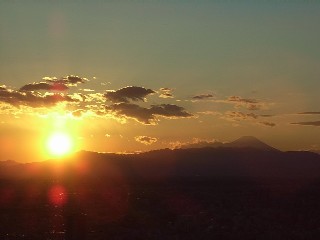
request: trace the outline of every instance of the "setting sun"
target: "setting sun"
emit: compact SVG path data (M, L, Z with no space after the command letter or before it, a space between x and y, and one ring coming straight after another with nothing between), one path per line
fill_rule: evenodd
M47 143L47 148L50 154L54 156L62 156L67 154L71 152L72 148L72 140L70 136L68 134L64 133L54 133L48 138Z

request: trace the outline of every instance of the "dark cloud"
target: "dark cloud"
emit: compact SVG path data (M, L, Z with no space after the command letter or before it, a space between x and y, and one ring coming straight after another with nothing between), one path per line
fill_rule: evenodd
M50 91L64 91L69 89L67 86L62 83L54 83L41 82L37 83L33 83L25 85L19 89L21 90L19 91L39 91L43 90Z
M51 83L62 84L70 87L71 86L76 86L81 83L84 83L89 80L88 79L77 76L71 75L69 75L67 76L60 79L59 79L55 77L44 77L43 80L44 80Z
M194 116L189 113L182 107L175 105L171 104L167 104L153 105L149 108L145 108L135 104L127 103L118 103L106 107L106 111L118 117L123 118L130 118L134 119L139 122L145 124L155 124L157 116L168 118L184 118Z
M139 136L135 137L135 139L136 141L146 145L150 145L156 142L157 142L157 138L145 136Z
M143 87L129 86L128 87L122 88L116 91L110 91L105 94L105 96L107 99L108 100L115 103L127 103L130 101L128 100L137 101L144 101L147 95L155 93L153 90L144 88Z
M159 105L153 105L151 106L151 110L153 115L156 115L168 117L190 117L193 115L187 112L186 112L184 108L173 104L161 104Z
M271 122L260 122L260 124L270 127L272 127L276 126L276 124Z
M67 82L69 84L73 85L77 85L79 83L85 83L83 82L87 81L87 79L72 75L68 75L70 76L65 77L63 80Z
M297 114L308 115L315 115L320 114L320 112L302 112Z
M76 100L67 95L59 94L58 93L54 94L47 93L42 95L37 93L27 92L23 92L15 91L10 89L6 89L1 91L0 92L0 102L6 103L17 107L22 106L37 107L41 107L52 106L60 102L76 102Z
M290 123L293 125L298 125L309 126L313 126L320 127L320 121L313 121L311 122L302 122Z
M191 98L194 100L201 100L212 99L214 96L211 94L202 94L194 96Z
M72 75L70 75L59 79L55 77L44 77L43 80L45 81L41 82L29 83L20 88L20 91L64 91L68 90L70 86L78 86L76 85L80 83L84 83L89 80L86 80L88 79Z
M127 103L118 103L108 106L106 106L106 111L113 114L118 117L131 118L132 118L138 121L146 124L150 124L154 121L154 117L151 112L150 109L141 107L139 105Z

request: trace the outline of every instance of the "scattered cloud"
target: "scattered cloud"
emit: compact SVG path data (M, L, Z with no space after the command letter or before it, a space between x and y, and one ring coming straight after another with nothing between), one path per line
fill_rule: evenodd
M112 83L110 82L102 82L101 85L103 86L105 86ZM94 79L96 79L95 77Z
M158 117L171 118L169 119L181 118L192 117L193 115L185 110L184 108L176 105L170 104L165 104L153 105L149 108L142 107L138 105L129 103L116 103L118 104L113 104L109 106L106 106L107 113L111 114L118 118L130 118L144 124L150 124L154 125L158 119L156 118Z
M247 113L232 111L227 111L222 117L222 119L225 119L229 121L235 122L244 121L248 121L256 124L257 123L265 126L272 127L276 126L276 124L271 122L264 121L260 122L257 120L262 116L252 113Z
M246 103L250 103L254 104L259 102L258 101L254 99L247 99L237 96L230 96L227 100L231 102L237 102Z
M199 94L201 95L196 95L191 98L194 100L206 100L214 98L215 97L211 94Z
M129 100L136 101L145 101L145 97L148 95L155 93L153 90L144 88L145 87L129 86L120 89L116 91L110 91L105 94L106 99L114 103L129 103Z
M197 112L197 114L206 115L214 115L212 116L222 115L222 113L215 111L203 111L201 112Z
M224 116L225 119L232 121L250 120L251 120L259 118L257 117L259 116L253 113L249 113L249 114L241 112L229 111L227 111Z
M259 110L263 107L263 103L259 102L258 100L254 99L243 98L239 96L229 96L226 101L230 103L236 104L234 105L237 107L243 107L249 110Z
M94 115L98 117L114 118L124 123L128 119L133 119L141 123L154 125L158 122L160 118L172 119L193 117L194 116L182 107L172 104L154 104L147 107L130 102L144 101L148 95L155 93L152 89L147 89L143 87L133 86L125 87L115 91L108 91L107 93L91 92L94 90L88 89L79 89L68 94L60 92L55 92L56 90L63 91L67 90L72 86L89 81L85 78L71 75L60 79L53 77L43 77L42 82L34 83L30 83L23 86L18 90L10 89L4 85L0 85L0 94L1 112L4 113L10 111L18 108L19 112L27 114L34 113L34 108L48 108L56 106L59 103L70 103L65 106L66 113L73 117L78 118L85 116ZM165 94L167 98L172 96L170 88L160 88L161 94ZM106 105L106 100L113 102L109 105Z
M171 142L169 144L171 149L188 148L195 148L212 147L216 147L223 146L223 143L215 139L208 139L194 138L190 141L186 142L177 141Z
M290 123L293 125L298 125L309 126L313 126L320 127L320 121L312 121L310 122L300 122Z
M271 122L269 122L263 121L265 122L260 122L260 124L270 127L272 127L276 126L276 124Z
M48 91L64 91L69 89L69 87L62 83L58 83L54 82L50 83L44 82L41 82L37 83L33 83L27 84L20 88L20 91L39 91L43 90Z
M230 96L224 99L216 99L214 95L212 94L200 94L192 97L192 102L209 101L217 103L231 104L236 108L244 108L248 110L253 111L268 109L271 104L273 103L269 103L261 101L257 99L248 98L244 98L239 96Z
M81 94L81 95L83 98L85 102L89 102L104 103L105 101L105 95L101 93L91 93L87 94Z
M22 106L37 107L47 107L55 105L60 102L77 102L77 100L67 95L65 95L61 93L46 93L42 94L30 92L22 92L9 89L5 89L0 91L0 102L6 103L16 107Z
M94 92L96 90L90 89L79 89L85 92Z
M160 88L159 91L159 97L162 98L172 98L174 97L172 93L173 89L167 88Z
M146 145L150 145L156 142L157 142L158 139L154 137L142 136L139 136L135 137L135 139L136 141Z
M84 111L83 109L78 109L72 112L72 116L77 117L75 118L79 118L83 115Z
M51 83L62 84L70 87L71 86L76 86L81 83L86 83L84 82L90 81L86 78L84 78L77 76L73 75L69 75L65 77L63 77L59 79L55 77L44 77L43 80L44 80Z

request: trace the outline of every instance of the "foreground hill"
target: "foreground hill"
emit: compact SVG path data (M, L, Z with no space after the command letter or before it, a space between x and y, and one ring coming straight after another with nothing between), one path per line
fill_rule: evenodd
M11 161L0 163L0 239L18 240L23 239L41 240L46 239L60 240L115 239L283 239L320 239L320 155L309 152L281 152L251 137L246 137L229 144L218 144L208 147L170 150L166 149L137 154L107 154L83 151L64 159L34 163L20 164Z
M137 154L122 154L100 153L81 151L67 158L56 161L49 161L25 164L2 164L0 171L1 178L29 178L35 177L50 178L67 176L96 177L118 177L120 176L136 180L169 179L184 177L254 177L287 178L315 178L320 176L320 155L310 152L295 151L287 152L282 152L252 137L242 137L236 141L216 147L209 147L171 150L167 149L158 150Z

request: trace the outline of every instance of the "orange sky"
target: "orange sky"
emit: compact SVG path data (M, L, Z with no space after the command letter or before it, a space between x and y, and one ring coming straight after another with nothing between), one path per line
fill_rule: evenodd
M73 151L82 150L109 152L131 152L178 146L190 143L220 141L230 141L244 135L252 135L279 149L286 150L320 149L319 91L320 87L319 47L320 35L318 28L320 17L320 4L314 2L306 4L244 1L240 3L177 1L150 3L136 1L124 4L119 2L59 3L45 2L41 4L0 1L0 160L39 161L51 157L45 147L49 138L58 131L69 135L73 143Z

